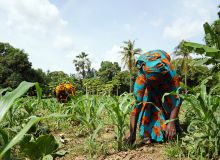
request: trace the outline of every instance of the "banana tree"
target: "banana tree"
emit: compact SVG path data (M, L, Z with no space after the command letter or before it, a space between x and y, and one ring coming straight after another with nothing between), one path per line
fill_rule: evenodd
M193 42L189 42L185 41L183 42L183 46L187 48L189 51L194 52L200 54L202 54L208 57L210 57L206 62L206 64L212 64L216 65L216 64L220 63L220 37L219 32L220 24L220 20L218 20L214 22L213 26L211 26L207 23L206 23L203 25L205 34L206 45Z

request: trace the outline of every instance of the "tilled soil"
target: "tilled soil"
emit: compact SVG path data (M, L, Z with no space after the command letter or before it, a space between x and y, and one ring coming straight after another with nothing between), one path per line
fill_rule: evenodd
M163 152L164 145L159 144L156 144L152 145L146 145L141 147L134 150L125 151L116 153L105 157L99 157L99 160L162 160L166 159Z
M163 160L167 159L165 154L164 153L165 144L161 144L153 143L153 144L141 146L136 148L137 149L132 149L127 151L123 151L119 152L115 151L111 153L108 155L102 155L93 159L102 160ZM81 155L83 154L82 150L84 149L79 147L80 146L84 147L83 146L83 139L77 139L79 140L69 138L69 142L65 145L65 148L70 150L70 152L64 156L59 158L56 158L56 160L87 160L86 156L85 155Z
M114 150L115 149L109 149L113 147L108 148L110 152L106 155L101 155L92 159L103 160L164 160L168 159L164 152L166 145L166 143L158 144L160 143L153 143L145 145L140 145L140 143L138 139L137 141L137 145L135 148L124 151L119 152ZM81 137L77 136L70 132L69 133L65 132L67 133L54 133L57 138L59 139L63 138L63 147L60 149L68 150L68 153L61 157L57 157L54 159L59 160L86 160L91 158L86 157L83 146L84 148L85 137ZM105 140L114 139L114 135L112 131L113 130L107 129L109 130L105 130L102 134L98 136L98 141Z

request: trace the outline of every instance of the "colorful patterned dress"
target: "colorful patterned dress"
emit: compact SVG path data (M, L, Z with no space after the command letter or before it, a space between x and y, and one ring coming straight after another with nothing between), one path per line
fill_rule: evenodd
M170 62L170 56L165 52L161 50L154 50L148 52L144 54L139 57L136 63L136 68L137 66L139 72L134 85L134 93L137 103L133 110L131 114L135 116L139 116L138 121L140 125L140 137L144 138L148 137L158 142L163 141L164 136L164 132L166 128L165 120L168 120L172 111L176 107L180 107L182 101L175 95L171 94L165 97L163 104L162 99L164 93L169 93L175 91L179 88L180 84L179 82L179 78L174 70L172 65Z

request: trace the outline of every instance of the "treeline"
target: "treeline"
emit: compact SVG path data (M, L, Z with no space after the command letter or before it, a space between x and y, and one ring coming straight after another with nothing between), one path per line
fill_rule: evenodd
M34 69L31 63L28 58L28 54L23 50L15 48L7 43L0 43L0 88L7 88L5 87L15 88L23 81L38 82L43 89L44 94L49 95L53 94L53 89L61 83L65 83L69 82L74 84L77 88L78 92L86 93L91 94L97 94L102 92L114 94L120 94L124 92L129 92L129 71L122 71L121 68L117 62L104 61L102 62L99 70L91 69L91 63L87 57L88 55L83 52L83 53L76 57L76 60L74 60L75 68L78 74L72 74L68 75L62 71L55 71L51 72L49 71L45 72L41 69Z
M7 43L0 43L0 88L10 87L13 88L17 87L20 82L24 81L35 82L39 82L42 88L43 88L44 94L48 95L53 94L53 90L58 84L68 82L73 83L76 87L78 92L82 92L84 94L108 94L119 95L125 92L130 92L130 84L134 82L136 75L135 66L129 67L132 68L132 74L129 70L123 71L117 62L104 61L100 63L100 68L96 70L90 67L92 62L89 59L87 54L83 52L77 56L73 61L77 74L72 74L70 75L66 74L62 71L45 72L41 69L33 69L30 61L29 61L27 53L22 50L15 48ZM173 61L178 73L181 77L183 83L185 78L184 72L185 73L184 63L188 63L187 75L187 85L191 87L199 84L203 79L211 74L210 70L207 66L203 65L193 65L194 59L188 57L187 60L183 58L179 58ZM135 43L130 41L133 45Z

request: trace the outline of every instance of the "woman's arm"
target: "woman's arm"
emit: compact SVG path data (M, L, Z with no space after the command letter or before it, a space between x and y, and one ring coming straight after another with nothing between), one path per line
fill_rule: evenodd
M178 118L178 115L181 104L181 99L175 95L171 95L174 100L172 101L173 103L173 111L172 109L169 119L172 121L168 123L167 126L166 130L165 137L169 139L173 139L174 135L175 137L176 131L176 127L174 119ZM170 73L171 78L172 76L171 81L172 91L177 91L180 86L180 82L179 78L174 70L171 70Z
M176 134L176 130L175 121L172 121L168 123L167 126L166 130L165 137L169 139L173 139L173 138ZM178 117L179 109L179 107L175 107L172 111L170 115L170 120L175 119Z

